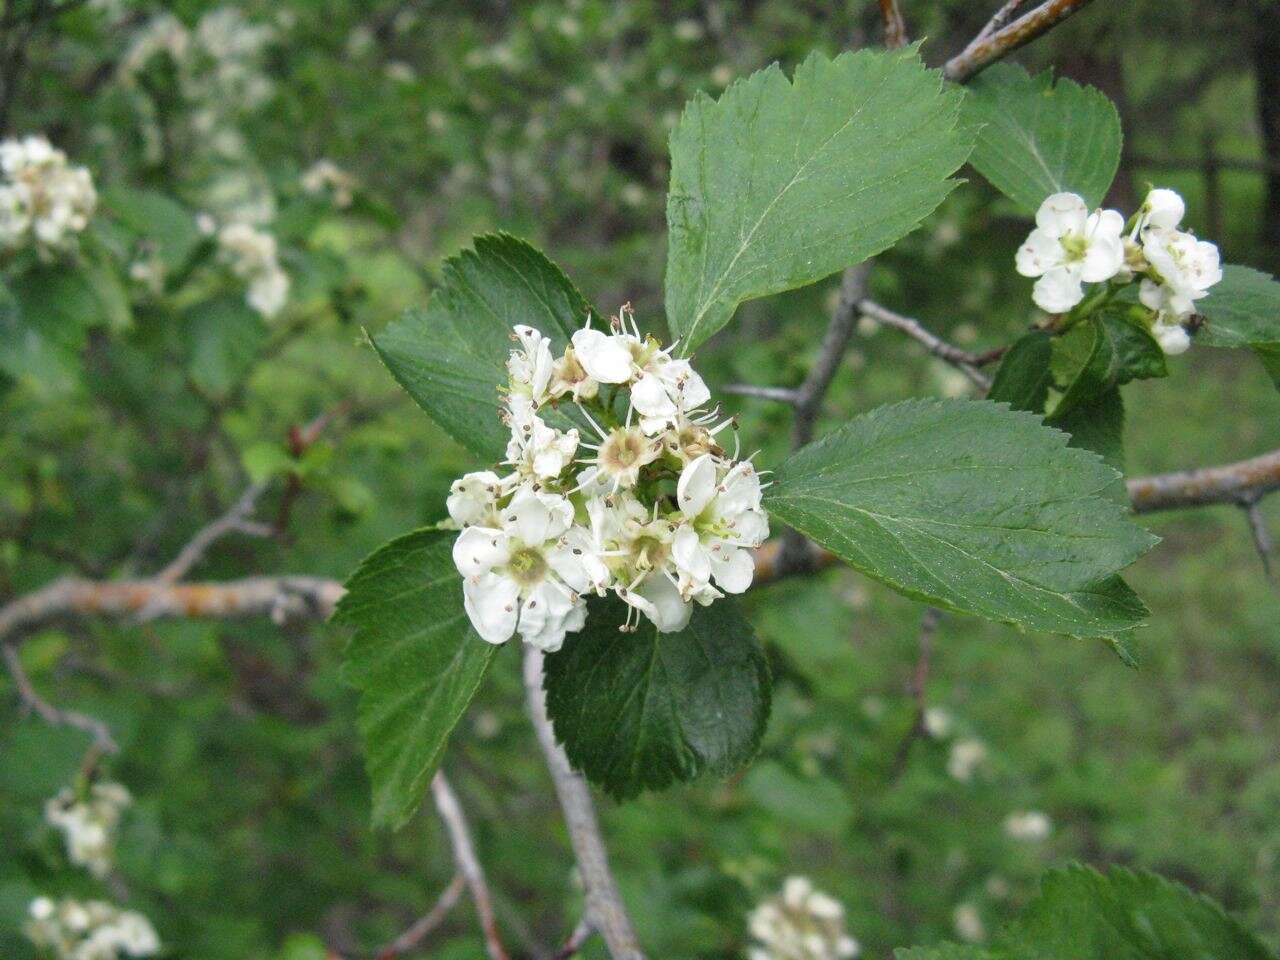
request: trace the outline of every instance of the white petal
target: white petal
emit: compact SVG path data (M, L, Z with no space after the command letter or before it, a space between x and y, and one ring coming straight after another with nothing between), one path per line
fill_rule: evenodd
M1181 325L1163 324L1156 324L1152 332L1164 353L1168 355L1177 355L1185 352L1189 349L1191 341L1187 332Z
M643 417L654 418L669 418L675 416L677 409L668 392L667 386L658 376L648 373L642 373L631 388L631 404Z
M461 532L454 544L452 554L456 567L464 577L473 577L487 573L495 566L503 565L508 559L510 554L508 538L502 531L472 525Z
M1142 219L1144 224L1167 229L1176 229L1185 213L1185 204L1179 194L1172 190L1164 188L1157 188L1150 190L1142 206Z
M736 594L743 593L751 584L754 574L754 561L750 551L742 548L732 547L725 547L718 551L710 551L711 565L716 585L726 592Z
M703 546L697 533L691 526L683 525L677 530L672 542L672 556L678 568L698 583L705 583L711 576L712 570L711 557Z
M692 368L688 360L681 359L669 361L662 369L661 378L673 387L672 392L682 410L691 410L704 404L710 400L710 392L702 378Z
M1078 272L1068 267L1056 267L1045 273L1036 283L1033 288L1033 301L1043 310L1049 313L1062 313L1073 307L1083 299L1083 292Z
M1139 287L1139 299L1142 304L1152 310L1161 311L1164 307L1165 299L1161 285L1150 279L1143 278Z
M607 335L600 331L588 328L574 332L572 339L572 345L580 363L589 376L602 383L625 383L630 379L632 370L631 352L626 341L620 337Z
M634 591L629 592L628 597L633 597L638 593L643 604L629 600L652 621L660 632L676 632L685 628L691 616L693 606L681 599L679 591L663 574L652 574Z
M515 582L493 573L487 573L475 578L464 580L464 607L475 630L485 641L496 644L505 642L514 633L518 615L518 587Z
M1061 264L1064 252L1059 239L1037 228L1031 232L1015 256L1015 264L1018 274L1029 277L1038 277L1050 269Z
M1051 236L1060 237L1066 234L1082 232L1088 216L1088 210L1082 198L1074 193L1064 192L1053 194L1044 200L1036 215L1037 226Z
M677 500L681 510L690 518L698 516L705 508L715 494L716 484L716 470L714 461L710 454L703 454L686 465L683 469L677 484Z
M1124 264L1123 245L1119 238L1091 241L1080 269L1080 278L1087 282L1102 282L1115 276Z
M542 497L527 486L517 491L503 513L504 530L528 546L540 545L548 539L553 525L551 511Z

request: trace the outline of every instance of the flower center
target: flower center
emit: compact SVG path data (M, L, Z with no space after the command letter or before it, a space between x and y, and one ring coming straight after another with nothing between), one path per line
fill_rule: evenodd
M639 468L653 460L652 441L637 430L633 428L614 430L601 447L599 460L602 470L628 484L635 482Z
M523 586L531 586L541 582L547 572L547 564L541 552L535 548L527 547L514 552L508 563L508 569L511 576L516 582Z
M1062 237L1060 241L1062 247L1066 253L1069 261L1083 260L1087 254L1088 240L1084 235L1072 233Z

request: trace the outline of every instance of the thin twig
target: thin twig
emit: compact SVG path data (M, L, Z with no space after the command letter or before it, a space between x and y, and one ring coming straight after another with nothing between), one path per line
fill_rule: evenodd
M926 717L927 709L926 688L931 665L933 643L943 613L935 607L927 607L922 614L919 632L917 661L908 687L915 707L911 726L896 750L892 770L891 779L896 781L905 770L912 745L927 733Z
M915 319L898 314L869 299L864 299L857 305L862 314L887 326L893 327L921 344L932 354L961 370L970 381L984 391L990 388L991 380L977 368L981 365L990 362L1001 354L993 350L986 354L975 354L952 345L926 329Z
M586 900L586 921L599 931L614 960L643 960L644 956L609 865L592 798L585 780L571 766L563 750L558 744L546 710L546 697L542 686L544 653L526 644L523 670L529 713L555 787L584 887Z
M1008 0L1005 4L996 11L977 35L975 39L985 39L1004 27L1028 0Z
M553 960L568 960L576 955L585 945L596 932L594 928L588 920L584 918L577 925L570 936L562 946L553 956Z
M478 916L490 960L510 960L499 935L490 894L482 867L476 855L467 822L457 797L442 771L438 771L433 778L431 788L437 810L448 832L456 864L465 881Z
M797 390L792 388L752 385L754 384L727 384L720 389L725 393L753 398L779 402L789 405L795 405L798 399L799 394Z
M897 0L878 0L884 24L884 43L886 47L891 49L903 47L908 43L907 33L904 19L898 4Z
M439 927L456 905L467 886L465 878L460 871L453 878L430 910L377 952L375 960L389 960L416 949L433 931Z
M1049 0L1026 14L992 33L986 35L980 34L959 54L947 62L943 70L945 78L960 83L965 82L987 67L1016 49L1026 44L1089 4L1092 0Z
M21 701L26 708L51 725L69 727L80 730L90 735L97 753L116 753L119 749L107 726L99 720L77 711L56 707L41 696L27 674L22 664L16 647L10 643L2 643L0 651Z
M1136 514L1164 510L1227 503L1243 504L1280 489L1280 448L1257 457L1224 465L1133 479L1128 481L1128 491Z
M160 583L172 584L186 576L200 561L215 542L232 533L240 533L251 536L269 536L272 531L271 527L250 521L258 501L270 485L267 481L261 481L250 485L232 507L224 514L200 529L169 563L154 578Z
M1242 504L1250 529L1255 546L1262 562L1264 573L1268 579L1275 579L1274 561L1275 553L1275 544L1270 535L1260 508L1261 496L1254 496Z

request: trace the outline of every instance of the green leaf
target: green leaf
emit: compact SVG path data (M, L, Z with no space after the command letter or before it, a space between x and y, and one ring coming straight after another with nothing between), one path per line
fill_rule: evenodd
M975 946L944 943L927 947L900 948L894 951L894 960L1001 960L997 955Z
M1223 271L1223 279L1211 288L1208 296L1197 304L1199 311L1208 321L1197 337L1197 341L1218 347L1249 347L1255 352L1278 388L1280 388L1280 283L1265 273L1241 265L1227 265Z
M1213 902L1167 879L1114 867L1104 875L1086 867L1074 866L1046 874L1040 893L1023 914L1000 938L1001 955L1014 960L1181 960L1230 958L1234 960L1274 960L1275 955Z
M364 561L346 584L347 590L334 615L334 622L353 627L355 632L346 653L346 679L361 692L356 719L365 746L366 763L373 790L373 824L399 828L413 815L437 766L449 734L469 704L497 647L481 640L470 627L463 608L462 585L451 558L452 534L424 529L389 542Z
M892 51L865 50L831 59L816 53L799 65L790 83L776 64L730 86L717 101L701 93L689 102L670 142L672 166L667 211L669 236L665 302L669 326L687 354L725 325L741 302L812 283L888 248L932 212L957 182L948 178L964 161L972 145L972 131L958 127L961 91L943 87L939 73L923 68L915 47Z
M78 358L75 353L52 344L24 319L21 305L9 289L0 281L0 394L6 385L5 381L22 380L33 384L46 395L68 391L74 386L79 370Z
M1122 473L1126 467L1123 440L1124 416L1123 402L1119 388L1112 387L1102 393L1073 407L1061 415L1056 415L1046 422L1070 435L1069 445L1098 453L1110 465ZM1129 503L1127 491L1122 477L1118 476L1106 494L1123 506Z
M1093 454L1068 448L1064 433L1045 427L1038 417L989 402L924 400L878 408L798 452L780 466L765 501L773 515L828 548L852 566L910 596L943 607L1031 629L1085 636L1106 636L1130 627L1146 614L1143 605L1115 574L1151 547L1156 539L1129 519L1124 508L1103 496L1118 474Z
M988 394L988 400L1006 403L1013 409L1038 413L1043 412L1052 380L1050 365L1053 337L1045 331L1033 330L1014 342L1003 357Z
M1033 214L1048 195L1066 190L1081 195L1090 207L1100 204L1114 178L1121 154L1122 134L1118 113L1109 99L1099 91L1064 78L1054 83L1050 70L1031 77L1020 66L998 62L970 82L965 103L965 120L982 126L970 162L994 186L1028 212Z
M371 340L393 376L423 409L459 442L487 460L502 457L509 434L499 419L499 386L507 383L506 363L511 347L511 329L516 323L534 326L553 339L553 353L563 349L572 333L583 326L592 312L590 306L559 268L529 244L508 235L488 235L475 238L474 249L462 252L444 263L441 287L432 296L425 309L412 309Z
M1133 380L1168 376L1165 355L1135 311L1145 311L1143 307L1115 304L1085 319L1054 340L1051 370L1062 394L1050 412L1049 422L1059 427L1064 416L1080 407L1093 403L1115 388Z
M115 185L104 193L104 206L126 229L142 240L153 246L156 254L169 271L177 270L184 265L202 239L194 218L187 209L166 195L153 191Z
M226 296L197 304L186 312L185 321L190 353L190 374L194 383L211 398L223 398L229 395L243 377L247 375L267 338L268 330L261 316L238 297Z
M617 799L631 797L646 789L660 789L676 781L688 781L705 770L725 775L745 763L756 751L768 717L770 683L766 660L748 623L728 597L708 607L695 606L689 626L677 633L661 633L645 618L635 634L618 631L626 613L621 600L591 601L585 630L568 636L562 650L547 657L544 678L548 709L556 734L573 764Z

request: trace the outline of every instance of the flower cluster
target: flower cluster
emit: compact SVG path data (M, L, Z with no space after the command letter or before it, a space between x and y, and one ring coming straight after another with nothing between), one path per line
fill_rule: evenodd
M1021 275L1039 278L1033 289L1033 301L1048 313L1065 313L1085 299L1084 284L1107 282L1120 286L1140 278L1139 299L1150 310L1151 333L1167 354L1183 353L1191 344L1186 326L1195 314L1194 301L1207 295L1209 287L1222 279L1218 249L1213 243L1196 239L1192 233L1178 229L1185 212L1184 200L1171 189L1153 189L1128 224L1118 211L1101 209L1090 212L1081 197L1072 193L1058 193L1046 198L1036 215L1036 226L1016 254L1016 268Z
M69 165L65 153L55 148L42 136L29 136L22 139L9 139L0 144L0 248L13 248L33 243L41 254L66 248L80 231L84 230L96 206L97 196L88 169Z
M335 208L342 209L350 207L354 199L354 192L357 184L354 176L327 159L321 159L308 168L302 175L299 182L302 189L307 195L318 196L329 195Z
M268 320L278 314L286 302L290 285L289 277L278 263L277 241L275 237L243 221L224 225L218 233L218 244L222 256L236 276L247 282L246 302Z
M1053 825L1050 817L1045 813L1038 811L1019 811L1008 814L1004 822L1004 832L1012 839L1024 841L1041 841L1047 839L1051 834Z
M115 833L123 811L132 801L128 790L119 783L99 782L90 786L86 796L81 798L70 788L65 788L45 803L44 816L49 824L63 832L69 860L75 865L85 867L94 877L103 878L110 870L113 862Z
M106 902L63 899L58 901L42 896L30 901L29 918L25 931L30 940L39 948L47 951L58 960L118 960L120 956L143 957L155 955L160 950L160 941L150 921L143 914L122 910Z
M845 960L858 956L860 950L858 942L844 931L844 907L831 897L815 889L807 877L794 876L787 878L780 894L763 902L753 910L748 919L749 933L759 943L748 950L749 960Z
M689 363L638 330L629 308L624 307L607 332L587 326L573 334L570 345L557 357L548 338L527 325L514 328L502 417L510 430L503 475L489 471L468 474L454 483L447 504L451 518L461 529L452 556L464 579L464 605L475 629L487 642L502 643L514 634L547 651L559 649L566 633L582 629L586 619L586 595L613 592L631 608L622 630L635 630L642 613L662 631L678 631L688 623L693 601L706 606L724 594L745 592L755 574L751 551L769 535L760 479L749 458L740 460L720 446L716 436L733 423L705 410L710 391Z

